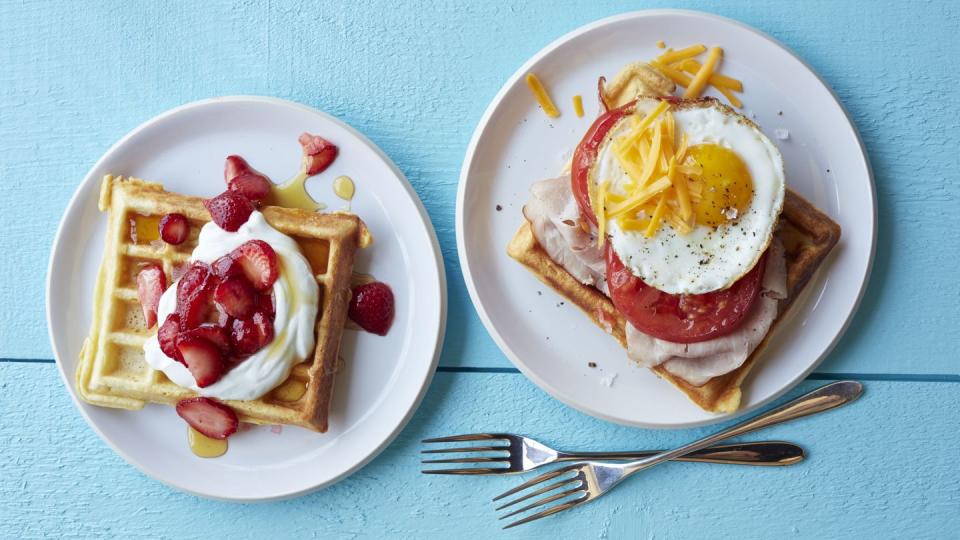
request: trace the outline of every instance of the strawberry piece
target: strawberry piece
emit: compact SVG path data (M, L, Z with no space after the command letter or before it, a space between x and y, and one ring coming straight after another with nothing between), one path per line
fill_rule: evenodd
M240 228L247 220L254 209L254 207L250 200L239 194L231 191L227 191L215 197L204 201L204 205L208 211L214 223L224 230L230 232L234 232Z
M176 337L176 342L178 345L180 341L195 338L202 338L214 344L225 355L231 353L231 348L229 335L227 331L224 327L208 323L199 325L199 326L193 329L180 332Z
M176 406L176 413L193 428L207 437L222 440L226 439L231 435L236 432L239 426L239 421L235 412L229 407L215 400L205 397L194 397L179 401Z
M154 326L157 322L157 312L160 299L166 287L166 278L161 267L155 264L150 264L143 267L138 274L137 281L138 296L142 309L145 322L147 328Z
M232 348L235 353L242 356L247 356L255 353L271 342L274 336L274 329L272 319L267 317L265 313L257 310L250 319L237 319L233 321L230 338Z
M163 353L169 357L178 361L182 362L182 359L177 352L176 347L176 340L177 336L180 332L180 317L175 313L170 313L167 317L162 325L159 327L157 335L160 347Z
M272 183L267 176L252 168L241 156L231 155L226 158L224 173L224 178L229 190L240 194L254 202L262 202L270 194Z
M230 155L225 159L224 176L224 180L227 185L233 179L242 174L250 172L258 172L252 168L244 158L238 155Z
M271 287L279 275L279 267L276 254L272 247L262 240L251 240L238 247L231 252L231 256L238 262L246 278L257 290L264 291Z
M235 259L228 254L221 257L214 261L211 265L211 269L216 276L222 279L232 275L242 275L242 269Z
M234 275L225 279L216 287L213 297L218 306L230 316L238 318L246 318L252 315L257 303L257 293L243 275Z
M268 319L273 320L275 316L274 298L272 294L266 293L258 294L257 305L257 311L261 311L266 315Z
M178 245L182 243L189 236L190 227L186 217L182 214L178 213L172 213L164 216L159 223L159 234L163 241L169 244Z
M299 136L298 140L302 147L304 156L303 160L306 174L311 175L319 174L329 167L338 155L338 147L329 141L319 136L305 132Z
M372 282L353 287L353 294L349 307L348 316L362 328L372 333L380 335L386 335L392 323L394 316L394 297L391 289L387 284L380 282Z
M176 348L182 358L184 363L196 380L197 386L202 388L217 382L223 375L225 368L221 351L215 344L208 340L200 337L182 337L177 339Z
M209 314L210 306L210 299L218 280L210 271L206 264L194 262L177 283L177 312L180 318L181 326L184 330L195 328L205 321Z

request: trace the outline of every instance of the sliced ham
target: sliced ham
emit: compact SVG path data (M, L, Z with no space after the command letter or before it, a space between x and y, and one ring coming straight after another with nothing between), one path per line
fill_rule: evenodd
M559 177L538 182L531 186L531 196L523 211L526 218L531 224L535 238L551 258L582 283L594 286L607 295L606 276L606 266L603 250L598 247L595 235L587 232L580 225L580 213L572 192L570 176L564 175Z

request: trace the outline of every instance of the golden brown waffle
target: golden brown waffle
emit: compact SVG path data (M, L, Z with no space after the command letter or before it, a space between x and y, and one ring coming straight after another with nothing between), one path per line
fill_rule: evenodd
M732 412L740 407L742 382L756 363L770 337L783 319L791 303L798 295L839 239L841 227L796 193L787 190L777 234L785 246L786 258L788 298L781 302L779 316L763 341L741 366L732 372L712 379L700 387L694 386L675 376L662 367L652 368L656 374L670 382L701 408L713 413ZM528 222L524 222L506 249L510 256L524 265L542 281L583 311L601 328L606 329L626 348L625 326L627 322L616 309L610 299L596 288L581 283L551 259L538 243Z
M166 192L160 184L106 175L102 183L99 208L108 215L104 254L97 280L94 303L94 318L89 337L85 340L76 374L77 387L82 398L91 404L126 409L140 409L148 402L171 404L196 394L173 383L162 373L151 368L144 360L143 343L156 332L156 326L146 329L136 290L136 277L143 264L156 263L162 266L171 285L174 269L185 264L196 245L200 227L210 219L201 198ZM278 207L266 207L261 210L270 225L295 240L309 261L320 288L320 306L316 323L316 348L312 358L295 366L286 384L304 384L307 390L296 400L284 402L282 393L275 390L255 401L226 401L237 413L241 421L262 424L291 424L322 432L326 431L341 338L350 296L350 283L356 250L371 243L372 239L362 220L353 214L341 213L324 214ZM191 223L191 235L177 247L146 236L156 233L156 222L161 216L175 212L184 214Z

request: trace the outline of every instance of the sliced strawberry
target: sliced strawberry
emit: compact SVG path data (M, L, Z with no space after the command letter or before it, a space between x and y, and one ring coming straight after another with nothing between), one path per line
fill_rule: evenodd
M261 311L266 315L268 319L273 320L275 315L274 299L272 293L262 293L258 295L257 304L257 311Z
M246 278L257 290L264 291L271 287L279 275L279 267L276 253L270 245L261 240L251 240L232 250L231 255L240 265Z
M171 358L182 362L182 358L178 355L175 344L177 336L180 331L180 317L175 313L170 313L167 317L162 325L159 327L157 336L160 347L164 354Z
M329 167L338 155L338 147L329 141L321 137L305 132L299 136L298 140L303 148L304 160L304 167L306 174L311 175L319 174Z
M190 227L186 217L182 214L178 213L172 213L164 216L159 223L159 233L164 242L174 245L179 245L189 236Z
M214 344L225 355L231 353L231 348L229 334L225 328L214 324L206 323L199 326L193 329L180 332L176 337L176 342L178 345L180 341L195 338L202 338Z
M195 397L179 401L176 406L177 414L196 430L208 437L221 440L226 439L238 430L239 422L236 413L229 407L215 400L205 397Z
M258 203L264 201L270 194L272 184L267 177L261 174L252 172L250 173L244 173L231 179L228 184L228 189L245 197L250 200Z
M371 282L354 287L348 313L349 317L361 327L369 332L380 335L386 335L392 323L394 316L394 297L391 289L387 284L380 282Z
M137 279L138 296L142 309L145 322L147 328L153 327L157 322L157 311L160 299L166 287L166 278L161 266L154 264L150 264L143 267L138 274Z
M209 340L199 337L177 338L176 348L183 359L184 363L196 380L197 386L202 388L217 382L223 375L225 367L220 349Z
M271 342L274 335L274 329L272 319L267 317L264 312L256 311L250 319L237 319L233 321L231 332L231 345L235 353L242 356L247 356L255 353Z
M205 321L209 315L211 306L210 302L213 291L217 285L218 279L212 275L208 266L204 263L194 262L177 283L177 312L180 317L181 326L184 330L195 328Z
M234 232L240 228L247 220L254 209L253 204L246 197L231 191L227 191L215 197L204 201L204 205L210 214L212 220L222 229L229 232Z
M244 158L238 155L230 155L225 159L224 176L224 180L226 184L229 184L230 180L245 173L252 172L258 172L252 168Z
M246 318L252 315L257 303L257 293L243 275L234 275L225 279L216 287L213 297L218 306L230 316L238 318Z
M242 275L242 269L235 259L230 254L220 257L211 264L211 269L216 276L222 279L232 275Z

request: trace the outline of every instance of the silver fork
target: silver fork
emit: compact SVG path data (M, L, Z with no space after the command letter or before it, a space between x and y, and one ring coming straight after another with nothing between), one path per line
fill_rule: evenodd
M428 439L422 443L438 443L476 441L489 441L493 444L507 443L487 446L463 446L424 450L422 454L463 453L500 453L494 456L467 457L423 460L422 464L483 464L487 467L433 469L420 471L427 474L477 475L512 474L529 471L556 462L591 460L604 460L621 461L642 459L662 452L662 450L622 452L566 452L553 449L538 441L524 436L506 433L481 433ZM765 441L713 446L677 459L682 461L763 466L782 466L795 464L804 458L804 450L795 444L779 441Z
M600 497L632 474L670 460L677 459L710 446L728 438L741 435L767 427L832 409L854 400L862 394L863 386L857 381L840 381L823 386L780 407L714 434L673 450L660 453L650 457L622 464L591 462L576 463L547 472L496 497L496 501L554 479L559 480L496 508L500 511L521 502L556 490L560 491L500 517L504 519L556 501L564 501L506 525L506 529L558 513Z

